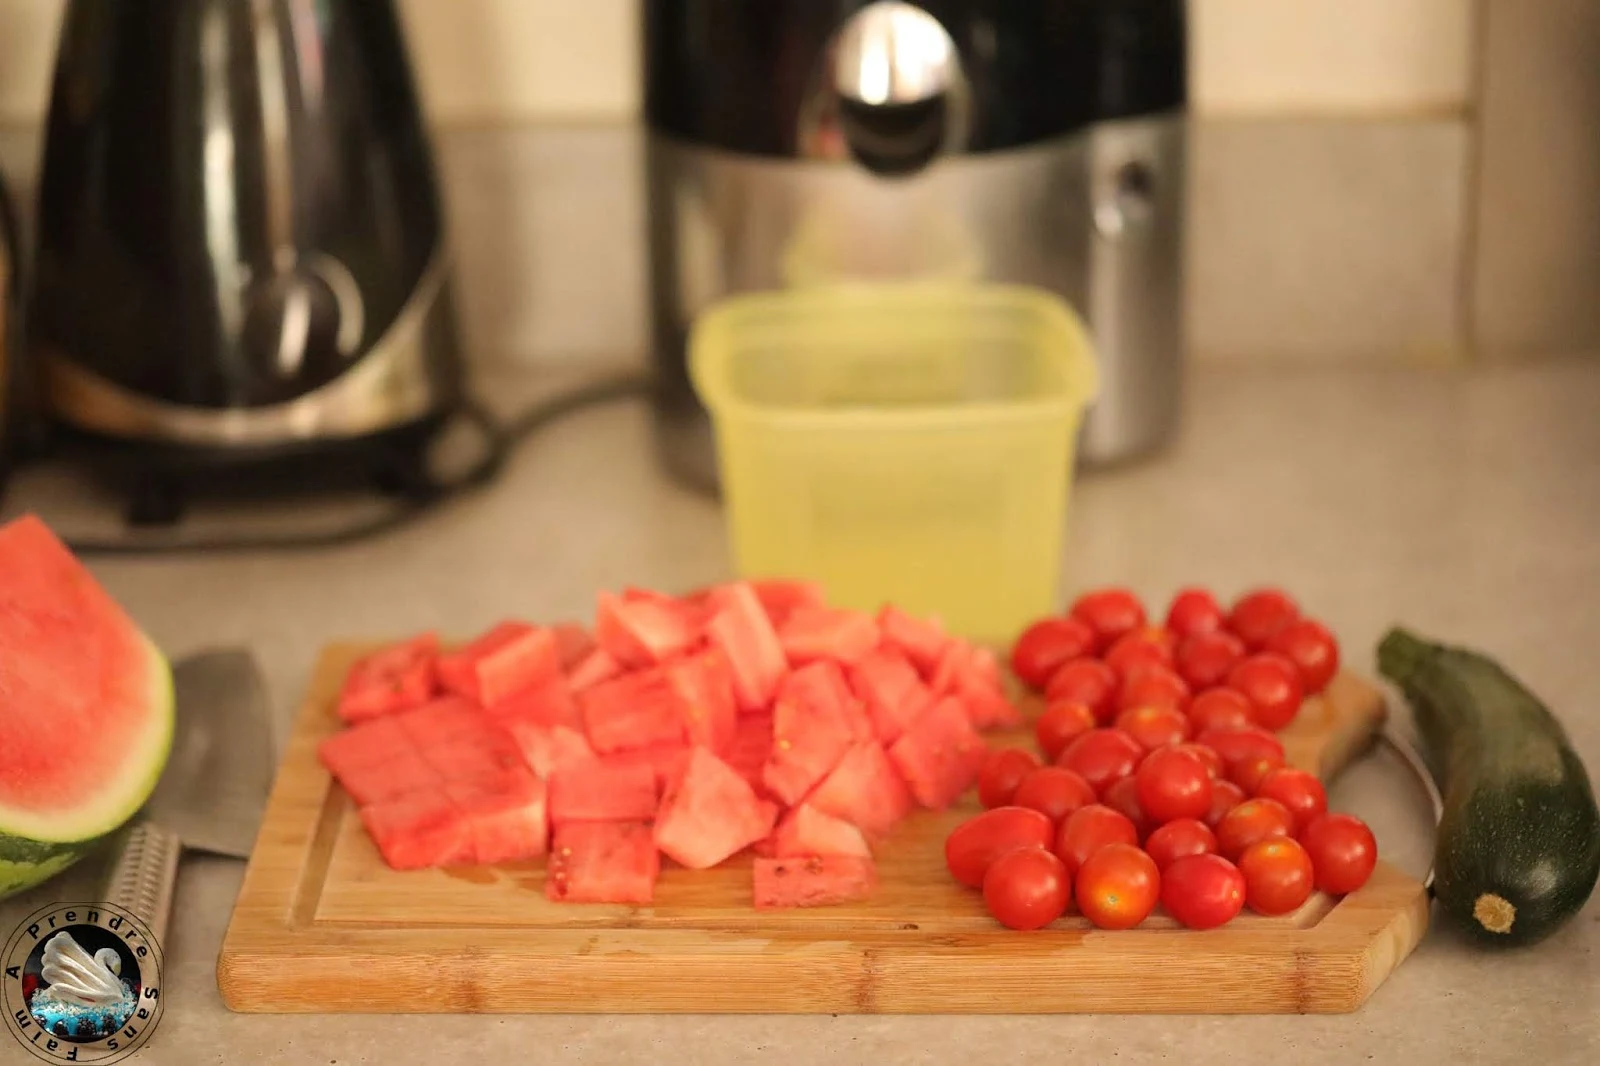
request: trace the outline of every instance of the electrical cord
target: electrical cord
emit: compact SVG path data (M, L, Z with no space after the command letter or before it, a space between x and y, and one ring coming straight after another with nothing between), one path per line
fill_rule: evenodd
M385 514L366 521L320 532L282 535L246 535L202 538L162 534L137 534L117 539L64 538L71 551L84 556L139 556L320 550L340 547L392 532L491 484L503 470L512 452L525 441L567 416L602 404L645 396L654 385L650 376L634 373L603 379L537 402L503 423L478 402L464 402L460 414L483 438L483 454L464 471L448 479L433 481Z

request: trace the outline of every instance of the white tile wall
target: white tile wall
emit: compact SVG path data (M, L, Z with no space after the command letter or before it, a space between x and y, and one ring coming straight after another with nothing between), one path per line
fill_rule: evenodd
M1461 109L1469 99L1469 68L1475 0L1192 0L1195 56L1194 94L1198 109L1207 114L1398 112ZM539 118L584 119L625 117L636 109L638 90L636 64L637 4L648 0L401 0L428 100L436 117L445 122ZM56 23L65 0L0 0L0 121L31 122L41 113L46 98Z

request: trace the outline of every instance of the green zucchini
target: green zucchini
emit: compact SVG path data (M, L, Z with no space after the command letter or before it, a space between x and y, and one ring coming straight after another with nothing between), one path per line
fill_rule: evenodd
M1532 944L1546 937L1581 909L1600 878L1600 815L1590 780L1559 721L1516 678L1485 654L1434 643L1395 627L1381 641L1377 654L1380 672L1402 690L1412 707L1425 756L1444 800L1434 859L1434 893L1445 916L1480 942L1507 946Z

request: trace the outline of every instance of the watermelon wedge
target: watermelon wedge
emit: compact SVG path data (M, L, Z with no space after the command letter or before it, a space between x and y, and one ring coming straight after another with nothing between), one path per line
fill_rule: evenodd
M153 789L169 753L175 719L171 674L165 657L41 520L30 514L0 527L0 898L36 884L71 865L99 839L120 826L141 807Z

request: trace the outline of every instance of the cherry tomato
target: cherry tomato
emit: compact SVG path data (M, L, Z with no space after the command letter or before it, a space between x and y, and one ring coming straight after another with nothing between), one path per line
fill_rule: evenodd
M1196 742L1191 742L1175 746L1192 754L1201 761L1214 781L1219 783L1225 779L1225 765L1216 751L1210 747Z
M1087 623L1097 633L1101 648L1109 647L1117 638L1146 624L1146 614L1142 603L1128 590L1121 588L1107 588L1089 592L1079 597L1071 607L1069 614Z
M1315 775L1296 768L1280 767L1268 772L1257 785L1253 793L1256 797L1276 800L1289 810L1295 819L1297 833L1303 832L1313 819L1327 811L1327 800L1325 788Z
M1038 758L1028 751L1016 748L993 751L987 756L978 776L978 798L985 808L994 808L1010 804L1018 786L1027 775L1041 765Z
M1220 630L1225 622L1224 613L1213 594L1207 589L1191 587L1180 590L1170 605L1166 617L1166 627L1180 638L1199 633Z
M1202 734L1210 730L1250 727L1254 725L1251 704L1243 695L1229 688L1218 687L1202 691L1192 699L1187 711L1194 733Z
M1097 728L1077 738L1058 757L1056 764L1080 775L1097 793L1101 793L1115 781L1134 772L1144 752L1137 742L1125 732L1112 728Z
M1199 930L1217 928L1237 916L1244 904L1247 890L1244 875L1231 863L1216 854L1193 854L1179 857L1161 871L1161 902L1169 914L1186 927Z
M1173 663L1173 638L1165 629L1144 627L1124 634L1102 655L1102 660L1124 679L1140 667L1152 665L1171 667Z
M1096 727L1097 723L1094 712L1084 703L1068 700L1050 702L1035 724L1035 736L1047 759L1052 761L1074 740Z
M1081 777L1072 771L1054 765L1033 770L1017 788L1012 801L1014 805L1030 808L1044 814L1054 823L1058 823L1074 811L1096 802L1096 791Z
M1236 860L1249 846L1266 839L1292 836L1294 825L1293 816L1278 801L1267 799L1251 799L1238 804L1226 813L1215 827L1219 853L1228 858Z
M1160 896L1160 875L1155 863L1147 853L1130 843L1111 843L1091 854L1075 874L1075 897L1080 911L1097 927L1105 929L1127 929L1135 927L1154 910Z
M1074 876L1085 860L1101 848L1114 843L1124 843L1135 847L1138 842L1137 829L1131 820L1121 813L1105 805L1091 804L1073 812L1059 826L1055 842L1055 852Z
M1051 678L1047 686L1046 694L1049 702L1068 701L1081 703L1089 707L1098 721L1109 721L1113 714L1118 682L1115 672L1098 659L1082 658L1064 663Z
M1201 732L1196 738L1196 743L1210 747L1216 751L1226 766L1253 759L1265 758L1276 759L1279 766L1285 761L1285 752L1282 743L1273 734L1254 727L1244 727L1231 729L1212 729Z
M1182 678L1169 668L1155 664L1146 664L1127 677L1120 687L1118 698L1118 708L1123 710L1143 706L1164 706L1183 711L1188 704L1190 693Z
M1118 780L1106 789L1100 802L1122 814L1134 824L1138 839L1142 841L1159 823L1153 822L1143 809L1139 799L1136 778L1131 776Z
M1238 866L1245 879L1247 904L1254 910L1268 916L1287 914L1304 904L1312 892L1314 877L1312 860L1300 843L1289 837L1276 837L1256 841L1245 850L1238 860Z
M989 866L1001 855L1021 847L1036 846L1048 848L1054 843L1055 829L1051 820L1039 811L1017 806L1005 806L986 811L971 818L955 828L945 840L945 855L948 868L957 881L970 887L979 887Z
M1208 826L1215 828L1229 811L1249 798L1242 788L1230 781L1224 779L1214 781L1212 806L1203 820Z
M1279 589L1265 588L1249 592L1235 602L1227 617L1227 628L1242 640L1248 649L1253 651L1263 647L1272 635L1299 617L1299 609L1296 603Z
M1234 763L1227 768L1227 776L1250 796L1255 796L1262 781L1272 772L1283 767L1282 761L1272 757L1261 757L1241 760Z
M1177 859L1190 855L1213 854L1217 851L1217 840L1211 829L1202 822L1194 819L1180 818L1168 822L1151 832L1145 842L1144 848L1163 872Z
M1369 828L1360 819L1344 814L1324 814L1315 818L1307 825L1300 838L1312 861L1316 887L1331 894L1342 895L1356 890L1366 883L1376 864L1377 848L1375 839Z
M1124 711L1115 719L1114 727L1127 733L1147 752L1159 748L1182 743L1190 734L1190 721L1184 714L1174 709L1162 707L1140 707Z
M1231 634L1221 630L1195 634L1184 639L1179 645L1173 659L1173 665L1180 676L1195 692L1222 684L1230 671L1245 655L1243 643Z
M982 882L983 897L990 914L1007 928L1026 931L1041 928L1062 915L1072 894L1070 878L1062 862L1047 849L1029 846L1004 854L991 865Z
M1305 692L1311 694L1322 692L1337 672L1339 665L1339 648L1336 640L1328 629L1314 620L1301 619L1286 626L1273 635L1267 643L1266 649L1281 655L1294 663L1299 672Z
M1227 686L1237 690L1251 703L1254 722L1266 730L1279 730L1293 722L1305 694L1297 667L1283 656L1272 653L1260 653L1242 660L1228 673Z
M1069 660L1092 654L1098 641L1095 633L1083 620L1067 617L1041 619L1024 631L1013 646L1011 659L1014 672L1023 683L1035 689L1040 689L1046 684L1056 669Z
M1139 802L1144 811L1159 825L1177 818L1200 818L1209 811L1213 790L1212 779L1205 765L1191 752L1173 747L1158 750L1147 755L1138 768L1136 778Z

